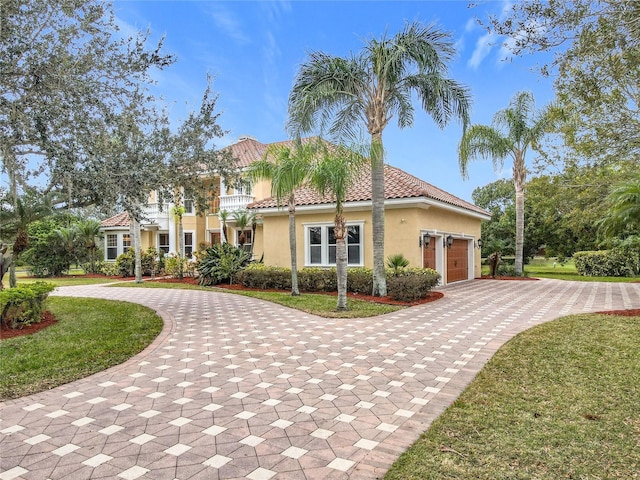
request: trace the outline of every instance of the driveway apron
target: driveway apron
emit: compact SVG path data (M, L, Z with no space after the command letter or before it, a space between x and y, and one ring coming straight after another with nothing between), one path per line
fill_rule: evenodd
M58 288L54 295L107 298L148 305L162 315L165 325L159 337L142 353L114 368L42 393L0 404L0 480L25 479L92 479L107 478L169 480L247 478L253 480L284 479L373 479L382 477L395 459L453 402L501 345L518 333L533 326L567 314L640 307L640 284L569 282L545 279L538 281L472 281L442 288L444 299L374 318L352 319L325 319L259 300L228 293L202 291L91 286Z

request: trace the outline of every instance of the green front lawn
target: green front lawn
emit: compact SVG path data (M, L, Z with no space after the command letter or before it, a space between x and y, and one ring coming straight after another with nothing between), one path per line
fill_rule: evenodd
M348 298L348 311L340 311L336 310L337 298L331 295L304 293L299 296L292 296L288 293L282 292L233 290L220 288L215 290L231 294L237 294L261 299L323 317L336 318L356 318L376 316L396 311L405 307L401 306L380 304L367 301ZM211 291L213 287L204 287L196 285L178 283L145 281L140 284L133 282L122 283L113 286L123 287L156 288L175 288L194 289Z
M568 260L563 266L558 261L554 267L554 258L536 257L524 266L526 276L531 277L546 278L575 281L596 282L611 282L628 283L640 281L640 277L595 277L583 276L578 273L572 260ZM490 270L488 265L482 265L482 275L489 275Z
M385 476L385 480L434 479L486 480L503 479L625 479L640 478L640 317L624 317L601 315L575 315L544 324L520 334L500 349L457 400L443 413L411 448L400 457Z
M49 297L45 307L54 314L58 323L35 334L0 340L0 400L15 398L43 391L87 376L123 362L147 347L162 330L163 320L150 309L136 304L105 300L79 298Z

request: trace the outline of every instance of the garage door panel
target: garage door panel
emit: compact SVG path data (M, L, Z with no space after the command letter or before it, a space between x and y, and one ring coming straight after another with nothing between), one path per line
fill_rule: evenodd
M460 239L454 239L451 247L447 249L447 282L450 283L468 279L468 252L469 244L468 240Z

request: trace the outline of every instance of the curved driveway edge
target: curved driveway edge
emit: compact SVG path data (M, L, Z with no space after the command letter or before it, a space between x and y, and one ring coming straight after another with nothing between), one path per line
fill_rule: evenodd
M530 327L567 314L640 307L640 285L547 280L520 282L478 280L444 288L444 299L378 317L359 319L325 319L251 298L217 292L91 286L58 288L56 295L108 298L142 303L158 311L166 322L162 333L145 351L117 367L46 392L0 404L0 480L73 478L174 479L379 479L394 461L464 389L495 351L514 335Z

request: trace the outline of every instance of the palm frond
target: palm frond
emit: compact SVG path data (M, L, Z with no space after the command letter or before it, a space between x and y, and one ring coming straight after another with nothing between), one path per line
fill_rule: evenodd
M312 52L307 60L300 68L289 97L289 119L287 127L293 136L311 132L317 127L323 133L336 115L346 105L350 105L361 102L366 83L366 72L362 70L360 63L357 58L349 58L335 57L319 52ZM332 129L342 128L348 133L352 125L340 125L333 121Z
M467 178L468 162L475 158L487 159L491 158L495 169L501 168L505 159L513 149L513 145L510 139L494 128L486 125L473 125L464 133L458 148L460 170L463 177Z

